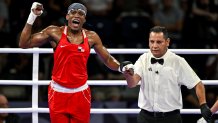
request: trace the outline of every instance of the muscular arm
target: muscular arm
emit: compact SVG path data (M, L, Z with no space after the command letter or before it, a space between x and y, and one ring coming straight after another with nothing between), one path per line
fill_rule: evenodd
M206 103L205 90L204 86L202 82L199 82L195 87L195 91L199 101L200 106L201 105L205 103Z
M31 33L32 29L32 25L28 24L26 24L21 33L19 43L19 47L23 48L27 48L38 47L47 42L52 40L56 41L60 38L59 31L60 33L60 28L55 26L50 26L46 28L40 32L33 34ZM55 47L54 45L53 47Z
M118 71L118 70L120 63L112 56L110 54L105 47L104 47L100 38L95 32L91 32L87 35L89 36L89 41L93 43L92 44L94 47L94 49L96 53L107 67L111 69L111 70Z

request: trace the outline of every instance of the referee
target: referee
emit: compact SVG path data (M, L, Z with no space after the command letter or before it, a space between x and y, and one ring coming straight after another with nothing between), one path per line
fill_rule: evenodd
M181 85L183 85L190 89L194 88L198 99L202 115L206 121L210 121L212 113L207 105L205 97L205 89L203 84L200 79L186 61L185 59L168 50L168 48L170 41L167 30L165 27L156 26L150 29L149 40L149 44L150 52L142 54L134 64L134 73L132 76L132 69L122 68L127 70L123 73L127 81L128 87L132 88L136 86L140 83L140 90L139 94L138 105L141 110L137 118L138 123L182 123L182 119L180 114L180 110L183 106L182 101L181 89ZM123 62L126 64L131 64L131 62Z

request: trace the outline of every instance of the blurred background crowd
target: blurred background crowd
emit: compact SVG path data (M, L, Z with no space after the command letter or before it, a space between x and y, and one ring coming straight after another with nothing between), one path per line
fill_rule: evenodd
M169 30L171 41L170 48L181 49L216 49L218 46L218 0L37 0L44 5L44 11L42 15L36 19L33 28L33 32L37 32L43 29L49 25L66 25L66 19L67 7L74 2L79 2L84 4L88 8L87 19L84 28L96 31L100 36L105 47L110 48L141 48L148 49L148 39L149 29L156 25L164 26ZM18 48L18 40L20 33L26 22L33 0L0 0L0 48ZM139 88L130 89L125 86L91 86L92 94L92 108L137 108L137 101ZM6 54L0 53L0 80L32 80L32 54ZM198 55L182 55L199 76L203 80L218 80L218 55L206 55L200 54ZM8 99L11 107L31 107L31 97L32 90L31 86L0 85L0 93L4 94ZM89 80L124 80L122 74L110 70L100 62L98 57L94 54L90 56L88 67ZM136 114L92 114L91 119L91 123L136 123ZM50 80L52 66L53 64L52 54L40 54L39 69L39 80ZM184 87L182 90L185 109L192 108L199 108L195 95L192 91ZM206 94L209 107L218 99L218 86L214 85L206 85ZM39 86L39 106L43 107L47 107L47 86ZM135 62L139 56L138 54L114 54L113 56L120 61L127 60ZM183 114L183 123L194 123L201 116L194 114ZM31 114L20 114L22 123L31 123ZM40 117L45 119L39 123L46 123L49 119L48 114L40 114ZM51 48L49 44L45 44L42 48Z

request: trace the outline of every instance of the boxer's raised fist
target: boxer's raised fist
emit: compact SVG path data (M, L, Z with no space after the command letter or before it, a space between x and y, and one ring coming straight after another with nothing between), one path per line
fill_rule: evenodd
M32 11L35 15L40 16L43 12L44 9L42 4L37 2L34 2L32 5L31 9L31 13Z

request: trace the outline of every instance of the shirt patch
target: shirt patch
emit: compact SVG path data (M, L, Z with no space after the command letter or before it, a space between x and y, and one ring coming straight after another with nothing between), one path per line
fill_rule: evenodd
M85 52L85 48L84 50L81 46L78 46L78 51L81 52Z

